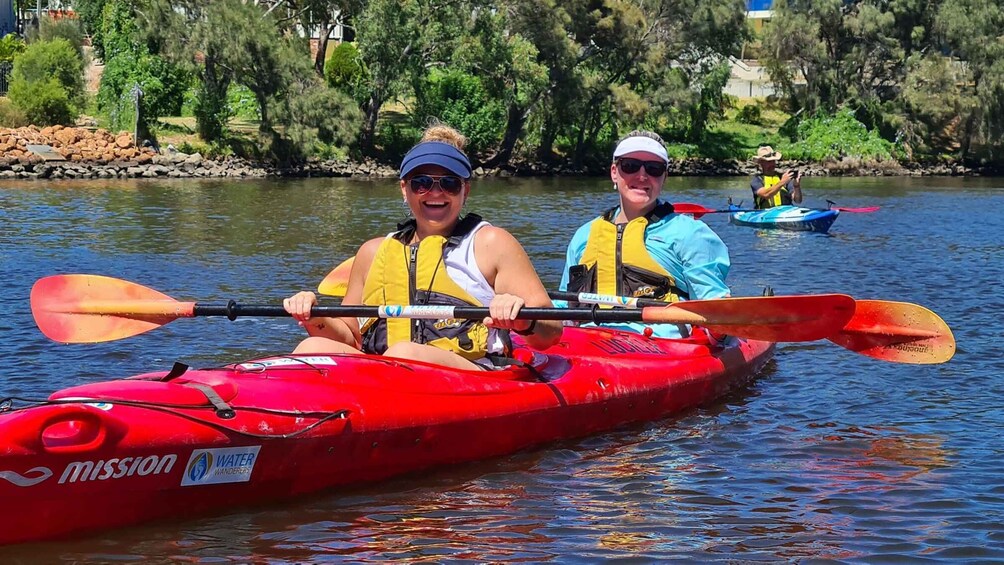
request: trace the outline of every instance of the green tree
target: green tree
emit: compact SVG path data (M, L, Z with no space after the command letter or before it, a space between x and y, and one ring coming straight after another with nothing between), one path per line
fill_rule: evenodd
M139 27L151 43L157 45L160 55L194 75L197 81L194 109L198 134L206 141L215 141L223 138L230 114L227 106L228 90L233 81L233 71L225 65L223 52L226 42L216 30L223 24L218 13L229 8L226 2L204 2L200 0L143 0L137 12Z
M91 39L91 44L94 49L95 54L99 59L104 59L104 50L102 28L102 17L105 5L108 0L73 0L72 4L79 17L84 32L90 35Z
M957 81L954 90L964 99L974 100L974 104L962 104L961 123L959 129L961 156L968 157L974 140L982 140L987 146L991 157L998 160L1004 157L1004 77L1004 43L1001 30L1004 30L1004 2L992 0L944 0L938 10L935 27L944 37L946 44L951 50L952 59L948 64L957 69L964 68L965 73L958 73L964 80Z
M360 143L362 150L372 150L379 112L385 103L413 89L424 75L424 67L445 64L450 61L461 36L466 33L465 25L473 11L473 5L465 0L369 0L355 19L357 41L361 58L366 71L368 96L362 107L364 114Z
M126 0L110 0L105 4L102 25L102 34L104 38L105 68L102 76L97 99L99 109L109 115L114 127L120 129L132 128L135 116L134 88L143 93L140 105L142 121L140 127L145 130L152 121L161 116L179 114L185 91L189 83L189 77L185 71L152 52L150 47L143 39L136 21L133 3Z

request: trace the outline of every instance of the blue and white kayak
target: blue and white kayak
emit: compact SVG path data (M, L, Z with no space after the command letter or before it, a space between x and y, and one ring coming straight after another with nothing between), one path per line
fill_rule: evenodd
M765 229L779 229L795 231L806 231L826 233L839 214L839 210L831 209L815 209L786 205L763 210L744 211L733 205L729 209L734 211L730 214L730 224Z

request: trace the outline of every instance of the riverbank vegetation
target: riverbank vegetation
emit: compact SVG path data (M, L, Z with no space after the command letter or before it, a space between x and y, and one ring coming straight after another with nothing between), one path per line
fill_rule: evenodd
M132 130L138 106L141 136L172 140L202 152L289 163L312 157L397 160L431 118L439 119L465 131L481 167L502 168L529 163L586 171L603 168L616 138L639 126L660 132L677 158L747 159L761 143L775 145L789 158L807 161L853 159L865 162L950 163L1000 167L1004 160L1004 48L998 36L1004 25L1004 3L975 0L940 0L932 2L774 2L774 18L755 33L741 0L447 0L292 0L253 3L240 0L75 0L73 4L105 70L90 109L103 127ZM15 62L9 103L0 103L0 122L67 123L87 107L77 82L66 77L82 68L69 24L49 25L25 46L0 44L0 55ZM762 100L739 100L724 93L731 61L745 52L761 59L780 95ZM341 24L355 40L332 46L322 39L314 55L301 30L329 30Z

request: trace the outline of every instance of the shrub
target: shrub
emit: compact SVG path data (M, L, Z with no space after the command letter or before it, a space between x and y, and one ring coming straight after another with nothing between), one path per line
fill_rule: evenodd
M23 111L15 106L8 99L0 98L0 127L14 128L26 126L29 123Z
M832 115L820 113L803 120L794 126L795 140L784 152L788 158L819 161L829 158L855 157L864 159L879 160L893 158L894 145L881 137L877 131L870 130L855 118L854 113L851 109L845 108ZM792 124L786 124L790 129Z
M742 107L737 113L736 117L736 121L743 123L754 125L763 125L763 117L759 105L751 104Z
M245 86L241 85L232 85L228 88L227 95L227 112L229 116L252 121L260 120L260 107L253 92Z
M42 17L38 33L38 39L42 41L50 41L54 39L61 38L68 41L81 58L84 61L84 52L83 48L84 40L84 35L79 21L75 19L64 18L56 19L49 17Z
M28 45L24 52L15 57L12 71L8 96L13 104L21 111L30 122L38 125L67 124L74 120L84 100L83 62L67 40L59 38L50 41L39 41Z
M29 82L21 77L15 77L12 81L8 95L18 110L22 112L29 123L39 125L71 124L76 117L77 113L76 108L70 100L66 90L55 77L47 80Z
M9 34L0 39L0 61L13 61L16 55L23 53L26 47L25 42L14 34Z
M358 50L353 43L342 42L333 49L331 54L325 64L324 73L328 85L347 93L352 94L364 72L360 55Z
M296 154L310 156L330 157L337 153L336 148L346 147L354 141L362 123L361 111L349 96L328 87L319 81L313 83L301 85L299 91L285 97L285 104L273 104L277 111L277 117L285 127L285 138L289 142L288 155Z
M483 86L480 78L458 70L432 70L417 90L417 104L412 116L414 125L422 128L430 118L436 118L462 131L470 140L469 153L476 153L496 144L501 137L506 118L506 111L500 100L491 97Z
M12 78L20 77L29 82L43 82L51 78L56 80L66 91L69 100L74 103L81 103L84 95L84 63L67 39L57 38L50 41L38 41L27 46L23 53L15 57Z

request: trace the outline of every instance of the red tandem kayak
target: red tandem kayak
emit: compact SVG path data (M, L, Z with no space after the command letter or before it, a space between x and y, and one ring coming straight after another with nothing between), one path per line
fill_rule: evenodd
M402 362L377 356L320 355L271 357L216 369L163 372L73 387L52 394L45 404L0 412L0 497L8 510L0 515L0 543L8 544L62 537L171 517L185 517L399 475L431 467L492 457L557 440L588 435L631 423L658 419L708 402L749 381L773 355L773 343L730 339L724 344L709 344L707 339L665 340L598 329L567 328L560 344L533 358L534 369L522 368L494 372L456 371L418 362Z

